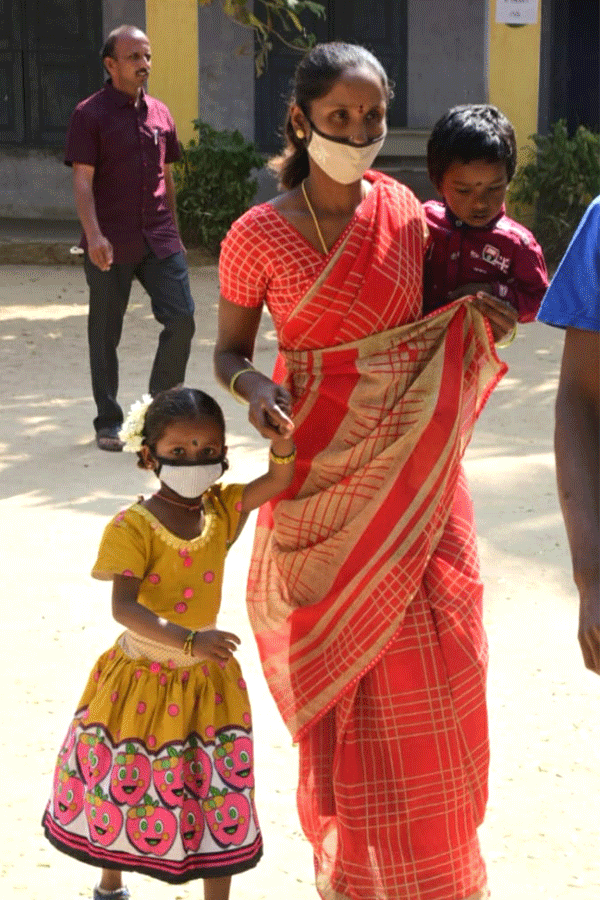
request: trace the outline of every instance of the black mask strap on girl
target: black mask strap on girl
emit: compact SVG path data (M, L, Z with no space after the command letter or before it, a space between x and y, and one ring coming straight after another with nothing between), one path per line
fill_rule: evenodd
M155 452L154 448L149 447L150 452L154 461L158 464L155 473L158 478L163 465L176 467L203 466L210 466L218 464L222 466L222 474L230 468L227 458L224 453L220 457L214 458L208 458L196 460L178 459L173 459L160 456Z

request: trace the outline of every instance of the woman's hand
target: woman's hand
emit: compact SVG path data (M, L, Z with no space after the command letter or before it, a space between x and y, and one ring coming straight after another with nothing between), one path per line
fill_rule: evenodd
M289 392L252 367L255 340L261 316L261 308L248 308L238 306L221 297L219 303L219 329L214 352L215 374L226 389L234 388L235 395L249 403L249 420L262 436L270 440L289 436L295 428L290 417L292 404Z
M249 403L249 421L259 432L263 436L271 441L283 437L288 438L294 430L294 424L290 417L292 405L291 396L287 390L264 376L253 379L255 383L250 386L247 395Z
M483 291L478 291L472 304L489 320L495 342L497 343L505 338L513 329L516 325L518 320L518 312L513 306Z
M194 657L207 658L218 663L228 661L240 643L239 637L232 633L216 630L196 631L192 646L192 653Z

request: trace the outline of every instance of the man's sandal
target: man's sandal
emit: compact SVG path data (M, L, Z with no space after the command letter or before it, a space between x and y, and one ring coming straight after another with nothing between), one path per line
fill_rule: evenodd
M117 452L122 451L124 445L119 436L120 426L114 426L112 427L103 428L97 431L95 440L98 448L106 451Z

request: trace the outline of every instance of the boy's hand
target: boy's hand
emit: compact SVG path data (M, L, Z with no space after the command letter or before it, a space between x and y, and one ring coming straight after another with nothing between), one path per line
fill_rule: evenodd
M484 283L472 282L460 286L453 291L448 293L447 298L448 302L464 297L471 296L476 296L480 291L493 296L493 285L490 283Z
M512 305L484 291L477 291L473 304L488 320L491 327L495 342L497 343L507 336L513 330L518 320L518 312Z
M194 657L207 658L217 663L226 662L230 659L240 642L239 637L232 633L215 630L198 631L194 638L192 650Z

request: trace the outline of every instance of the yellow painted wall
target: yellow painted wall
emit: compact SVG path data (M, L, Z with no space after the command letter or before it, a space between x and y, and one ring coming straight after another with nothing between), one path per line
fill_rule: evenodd
M539 0L538 20L536 25L512 26L495 22L496 0L489 0L489 102L500 108L513 124L516 133L518 152L518 163L525 162L532 142L528 140L529 135L537 132L540 62L541 20L541 6L544 0Z
M151 45L153 58L151 75L149 81L149 92L167 105L175 121L179 138L185 145L194 135L192 121L198 117L198 0L146 0L146 29Z

